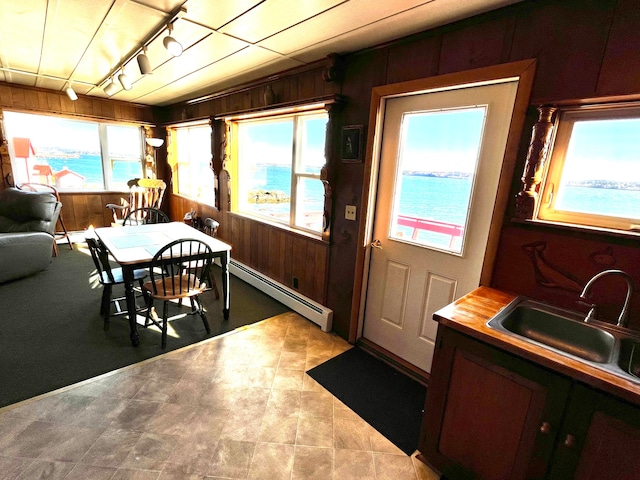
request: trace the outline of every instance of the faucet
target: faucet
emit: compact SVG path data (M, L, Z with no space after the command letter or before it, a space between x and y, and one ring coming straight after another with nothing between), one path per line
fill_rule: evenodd
M629 307L631 297L633 294L633 286L631 277L625 271L612 269L603 271L595 275L588 281L580 295L581 300L586 298L590 289L595 282L602 277L608 275L621 275L625 280L627 284L627 292L624 304L618 318L617 326L622 327L626 327L628 319ZM584 320L586 322L594 318L596 305L590 305L591 308Z

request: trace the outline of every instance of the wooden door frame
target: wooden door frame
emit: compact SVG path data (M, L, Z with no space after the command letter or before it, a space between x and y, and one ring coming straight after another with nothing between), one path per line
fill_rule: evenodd
M366 151L361 212L365 213L360 220L348 341L354 343L362 334L365 302L373 226L378 174L385 101L389 98L418 94L453 88L459 85L476 84L480 85L510 79L518 78L518 84L496 197L482 269L480 281L480 285L489 285L511 184L526 113L535 74L536 59L528 59L504 64L375 87L372 90Z

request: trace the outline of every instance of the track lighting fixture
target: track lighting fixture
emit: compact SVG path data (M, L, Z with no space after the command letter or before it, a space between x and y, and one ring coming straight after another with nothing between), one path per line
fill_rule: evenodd
M163 39L163 44L169 53L175 57L179 56L183 53L183 48L181 44L177 40L171 36L172 30L173 29L172 24L168 24L167 27L168 31L168 35Z
M75 101L79 98L78 97L76 93L72 87L71 83L70 82L65 90L65 91L68 97L71 101Z
M124 72L124 70L122 70L122 72L118 75L118 79L124 90L131 90L132 86L130 79L127 76Z
M137 55L137 60L141 75L148 75L153 73L149 59L146 54L146 46L143 46L143 49L141 53Z
M103 90L108 96L112 96L113 95L118 91L118 87L115 83L113 79L114 78L111 78L109 83L105 86Z

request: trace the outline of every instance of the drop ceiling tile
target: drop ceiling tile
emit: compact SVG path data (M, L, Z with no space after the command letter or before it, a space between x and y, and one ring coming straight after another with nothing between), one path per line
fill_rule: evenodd
M250 46L235 54L225 58L203 69L184 77L161 89L135 99L136 102L163 105L174 103L184 100L191 99L218 91L229 86L229 82L236 84L274 73L286 69L302 65L298 61L284 58L274 53L255 46Z
M187 12L185 18L217 30L218 29L234 19L247 12L264 0L216 0L215 2L210 0L189 0L185 5Z
M46 18L43 0L24 0L2 5L0 9L0 66L7 68L11 68L36 73L38 68Z
M289 27L313 17L344 2L344 0L317 0L313 2L282 0L269 0L259 5L220 29L220 31L252 43L256 43Z
M139 4L123 0L116 0L116 2L88 47L74 74L74 79L90 82L98 82L103 78L121 61L133 50L139 46L144 39L166 19L166 13L148 8Z

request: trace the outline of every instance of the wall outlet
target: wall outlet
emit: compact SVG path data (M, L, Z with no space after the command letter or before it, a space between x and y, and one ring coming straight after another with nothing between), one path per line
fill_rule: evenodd
M356 219L356 206L351 205L347 205L345 209L345 219L355 221Z

